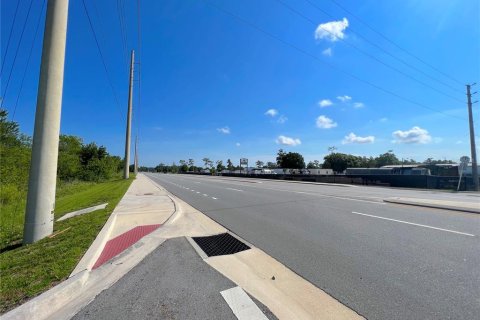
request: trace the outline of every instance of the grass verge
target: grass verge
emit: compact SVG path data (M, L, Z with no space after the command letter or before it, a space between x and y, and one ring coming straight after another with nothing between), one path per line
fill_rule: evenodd
M78 216L62 221L54 223L54 236L56 232L60 233L53 237L43 239L33 244L21 246L15 249L0 253L0 313L4 313L21 303L45 291L67 278L96 237L111 213L130 185L133 179L125 180L124 179L98 183L77 183L60 186L57 194L55 220L67 213L79 209L107 202L108 206L104 209Z

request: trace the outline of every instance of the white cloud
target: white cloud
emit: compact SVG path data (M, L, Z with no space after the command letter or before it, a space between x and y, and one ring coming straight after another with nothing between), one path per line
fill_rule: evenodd
M337 123L335 122L331 119L323 115L320 115L316 120L316 125L318 128L327 129L337 127Z
M353 107L358 109L361 108L365 107L365 104L361 102L355 102L353 106Z
M455 144L460 145L458 144L463 144L463 141L462 140L458 140L458 142L457 140Z
M331 57L333 53L332 49L330 47L322 51L322 54L326 56Z
M230 133L230 128L228 126L221 128L217 128L217 131L223 134L230 134L231 132Z
M395 138L394 143L419 144L425 144L431 142L432 138L428 132L428 131L417 126L415 126L408 130L404 131L398 130L392 133L393 137Z
M292 146L300 145L301 143L300 139L296 138L297 139L286 136L281 135L276 139L276 143L278 144Z
M333 21L321 24L320 23L315 31L315 39L319 40L320 39L326 39L332 42L338 41L339 39L343 39L345 36L344 30L345 31L349 24L347 18L343 18L343 20L339 21Z
M270 109L266 111L265 114L265 115L269 116L274 117L277 115L278 115L278 110L274 109Z
M341 101L342 102L347 102L351 100L353 98L347 95L343 95L345 96L337 96L337 99Z
M238 141L235 145L238 147L241 145Z
M358 136L353 133L348 134L350 135L345 136L344 141L343 139L342 144L358 143L359 144L373 143L375 141L375 137L374 136L370 136L362 137Z
M286 116L282 115L277 119L277 121L280 125L281 124L285 123L288 119Z
M319 106L323 108L323 107L327 107L333 105L333 102L331 100L327 99L324 99L318 102Z
M389 121L388 120L388 118L384 117L379 120L379 121L384 123L385 122Z

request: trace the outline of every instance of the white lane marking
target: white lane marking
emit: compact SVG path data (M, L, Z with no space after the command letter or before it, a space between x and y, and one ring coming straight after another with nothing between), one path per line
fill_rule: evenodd
M219 198L213 197L212 198L212 199L217 200Z
M243 192L243 190L232 188L227 187L226 189L232 190L235 191Z
M353 214L361 215L370 217L375 218L402 223L432 229L442 231L469 236L474 237L475 235L467 233L452 230L435 227L421 224L418 224L410 222L399 220L383 217L367 214L352 211Z
M207 197L208 195L207 194L203 194L203 196Z
M227 303L232 310L237 319L242 320L266 320L268 319L241 287L238 286L233 288L225 290L220 293Z
M201 193L197 191L196 193L199 194Z

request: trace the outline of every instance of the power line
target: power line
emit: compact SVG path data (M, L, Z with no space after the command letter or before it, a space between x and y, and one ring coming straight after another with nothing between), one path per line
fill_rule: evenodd
M109 74L105 61L101 48L98 41L97 36L90 17L87 6L86 5L85 0L82 0L82 1L89 24L94 37L97 48L100 55L101 59L106 75L108 81L112 91L116 103L118 108L119 108L120 114L122 114L119 101L114 87Z
M46 0L44 0L39 15L35 29L34 37L32 41L27 61L22 78L20 88L18 92L18 93L14 107L12 117L12 122L15 118L15 116L19 100L23 87L24 82L27 72L29 64L32 54L34 46L37 36L42 16L43 16L43 11L45 6Z
M124 53L126 70L127 74L129 73L129 63L128 48L127 50L128 45L128 41L126 25L126 19L124 11L124 8L121 0L117 0L117 13L119 20L121 35L122 45Z
M8 89L12 74L15 65L19 50L23 37L24 33L28 20L33 2L33 0L31 0L23 26L21 33L21 35L16 49L13 62L12 61L12 66L9 74L4 92L2 96L1 107L3 107L3 105Z
M249 21L206 0L202 0L205 4L214 8L226 14L247 25L253 29L262 33L294 49L299 52L336 70L358 81L366 84L378 90L402 100L416 106L450 117L458 119L465 121L465 119L457 116L447 114L443 112L423 104L402 96L392 91L379 86L367 80L361 78L330 63L324 61L313 54L290 43L284 40L261 28Z
M336 37L341 41L370 58L386 67L395 71L416 82L436 92L452 99L463 104L465 102L461 100L436 88L416 78L389 64L384 62L373 55L361 49L357 46L348 42L341 38ZM316 27L317 23L292 7L280 0L275 0L291 11L301 17ZM333 32L325 28L321 29L325 31L333 36L337 36Z
M382 33L378 31L367 23L362 19L334 0L329 0L346 12L352 16L356 19L361 23L387 41L410 56L439 73L460 85L464 85L465 84L444 72L420 58L406 49L402 47L392 40L390 39Z
M432 80L437 82L449 88L454 91L464 93L460 90L443 81L432 76L422 70L402 59L396 56L374 42L369 40L369 39L357 32L353 28L349 27L350 32L356 35L371 45L375 47L383 52L392 58L398 61L404 65L418 72ZM319 6L315 4L312 0L304 0L312 6L326 15L333 19L336 18L330 14Z
M14 15L9 35L7 42L7 45L3 57L0 70L0 77L3 72L3 68L5 64L5 62L7 55L11 39L15 23L16 20L19 7L19 5L21 1L18 0Z

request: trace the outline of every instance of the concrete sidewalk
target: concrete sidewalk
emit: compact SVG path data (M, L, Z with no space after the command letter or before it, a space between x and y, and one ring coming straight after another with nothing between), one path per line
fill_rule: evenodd
M163 316L173 319L197 319L203 314L201 318L220 319L226 318L251 319L251 312L257 315L256 319L364 319L362 317L261 250L232 234L228 230L186 203L172 195L144 175L139 174L113 212L91 246L67 280L48 291L0 317L4 319L69 319L77 315L75 319L94 318L114 318L121 313L131 319L158 318ZM229 233L251 248L234 254L207 257L199 247L193 244L192 237L203 237ZM211 306L204 296L215 296L215 303L226 303L222 306ZM119 299L126 303L122 306L118 306ZM183 281L171 282L180 276ZM186 242L193 247L185 249Z
M457 211L480 214L480 202L465 202L445 200L435 199L409 198L397 197L384 199L384 202L397 204L408 205L440 209Z

